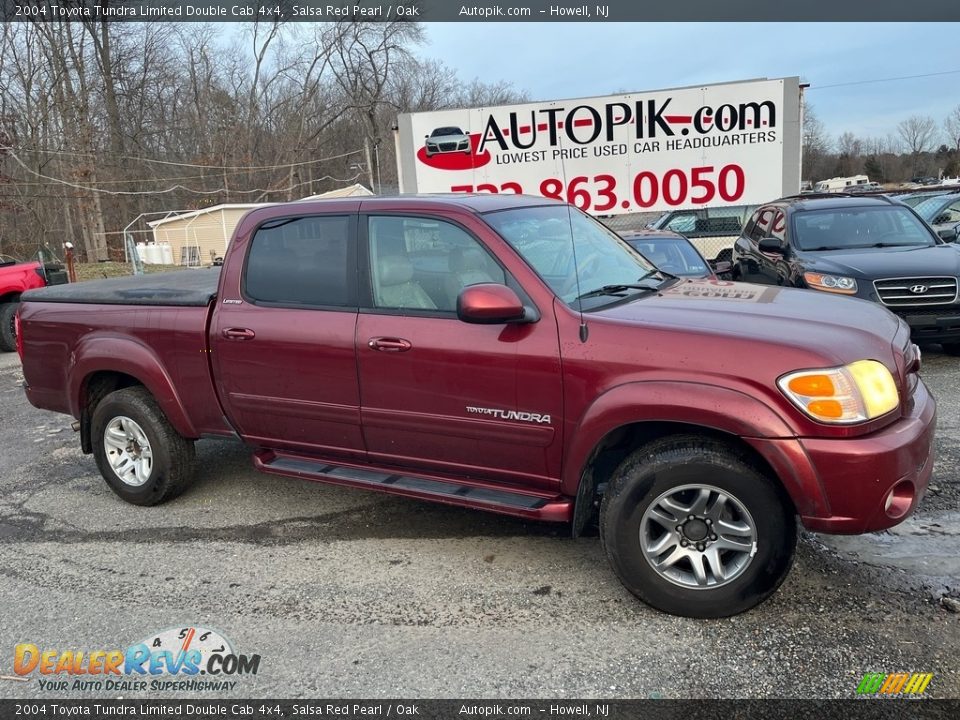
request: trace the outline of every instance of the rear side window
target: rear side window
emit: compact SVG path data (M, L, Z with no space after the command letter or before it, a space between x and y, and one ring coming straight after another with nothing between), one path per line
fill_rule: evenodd
M354 284L356 260L350 246L350 220L348 216L322 216L279 220L266 223L257 230L248 253L244 286L245 294L254 301L272 304L339 307L356 307Z

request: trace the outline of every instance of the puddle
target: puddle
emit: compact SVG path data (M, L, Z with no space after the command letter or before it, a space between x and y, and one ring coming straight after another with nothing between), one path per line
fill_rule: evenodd
M874 566L898 568L919 575L960 579L960 512L951 511L939 513L925 513L922 517L913 516L901 524L884 532L853 536L817 535L818 539L826 546L837 552Z

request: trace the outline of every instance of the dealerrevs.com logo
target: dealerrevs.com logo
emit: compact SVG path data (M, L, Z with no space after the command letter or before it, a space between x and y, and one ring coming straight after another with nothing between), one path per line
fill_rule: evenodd
M921 695L925 692L933 677L933 673L903 673L866 673L855 691L858 695L897 696L911 696L916 697Z
M234 651L232 643L218 631L198 626L165 629L123 649L42 648L34 643L21 643L14 647L14 673L24 677L37 676L42 691L105 691L109 692L154 691L226 691L234 689L237 683L232 677L243 675L257 675L262 657L257 654L240 654Z

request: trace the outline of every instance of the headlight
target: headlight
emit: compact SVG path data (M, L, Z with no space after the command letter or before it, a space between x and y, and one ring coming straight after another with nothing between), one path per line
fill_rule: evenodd
M867 421L881 416L897 408L899 404L899 395L892 375L882 363L872 360L861 360L839 368L799 371L785 375L778 380L778 385L783 393L805 414L820 422L834 424L848 424Z
M855 279L850 277L810 272L804 272L804 279L811 288L823 291L844 294L855 294L857 291L857 284Z

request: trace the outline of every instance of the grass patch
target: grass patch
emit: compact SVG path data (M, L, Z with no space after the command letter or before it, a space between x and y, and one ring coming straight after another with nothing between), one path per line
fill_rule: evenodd
M102 263L84 263L75 265L77 281L83 281L126 276L133 275L130 263L112 262L104 262ZM176 265L159 265L152 264L144 266L145 273L150 274L160 272L167 272L185 269Z

